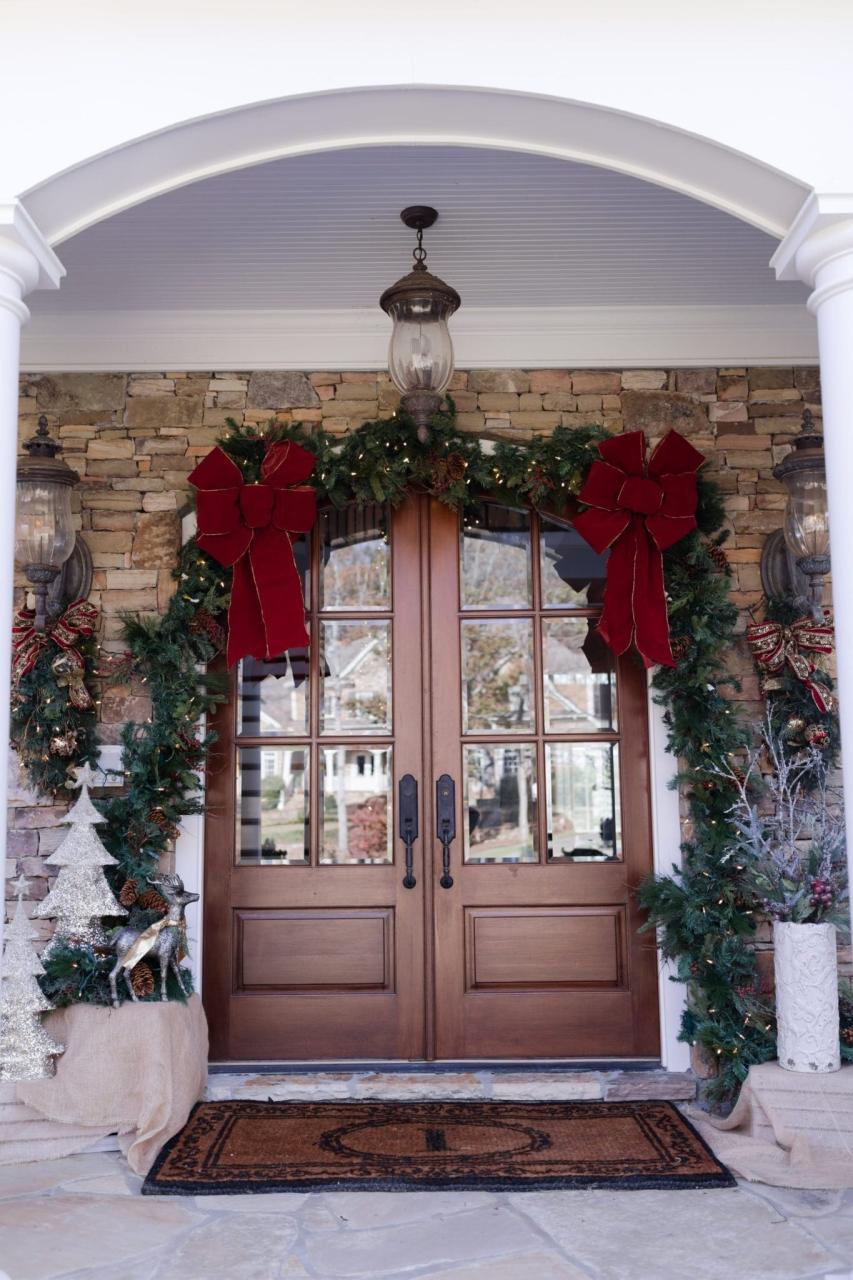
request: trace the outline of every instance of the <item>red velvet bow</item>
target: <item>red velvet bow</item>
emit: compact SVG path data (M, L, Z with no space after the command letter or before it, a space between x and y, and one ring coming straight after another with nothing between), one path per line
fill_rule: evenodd
M219 447L214 448L188 477L197 490L198 545L225 566L233 566L233 581L228 621L227 663L232 667L241 657L272 658L290 648L308 645L301 584L292 549L292 538L314 526L317 496L313 487L301 485L312 474L316 460L309 451L292 442L280 442L269 447L261 468L262 483L246 484L238 465Z
M603 460L593 462L578 499L589 507L572 521L587 542L599 553L610 547L603 612L599 630L615 654L621 654L634 642L646 665L675 665L671 649L661 553L696 527L697 488L695 475L705 458L679 434L671 430L652 451L646 468L644 464L646 441L641 430L603 440L598 447Z

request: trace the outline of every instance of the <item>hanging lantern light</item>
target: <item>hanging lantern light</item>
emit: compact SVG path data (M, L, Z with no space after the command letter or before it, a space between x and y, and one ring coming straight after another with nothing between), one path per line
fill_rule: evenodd
M60 445L49 436L47 417L40 416L36 435L22 445L28 456L18 463L15 560L35 589L35 628L43 632L46 620L48 591L74 550L76 537L71 508L71 490L78 482L79 476L59 457Z
M807 576L812 607L821 608L823 591L822 578L830 572L829 525L825 465L822 437L813 431L812 411L805 409L802 416L802 433L794 439L792 451L774 469L773 475L784 484L788 492L783 528L785 543L801 572Z
M434 224L438 216L436 209L425 206L412 206L403 210L400 216L405 225L417 232L417 245L413 252L415 268L387 289L381 296L380 307L391 317L393 325L389 348L389 371L394 384L402 394L402 406L412 417L417 425L419 440L427 441L429 419L439 408L443 394L450 382L454 368L453 347L447 321L462 303L457 291L427 270L422 231Z

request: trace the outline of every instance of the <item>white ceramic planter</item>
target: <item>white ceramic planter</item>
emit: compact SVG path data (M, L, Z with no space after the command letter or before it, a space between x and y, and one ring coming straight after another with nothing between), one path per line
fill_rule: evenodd
M777 922L774 927L776 1007L779 1064L787 1070L814 1073L839 1071L840 1065L838 987L835 926L831 924L805 924Z

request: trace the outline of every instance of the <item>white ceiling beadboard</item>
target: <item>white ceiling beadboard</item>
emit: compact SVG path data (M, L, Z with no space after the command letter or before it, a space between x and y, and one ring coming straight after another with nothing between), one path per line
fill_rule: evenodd
M429 203L440 209L439 223L425 234L431 268L461 291L464 306L453 326L460 331L459 364L531 362L530 343L516 328L518 352L511 350L513 325L524 323L531 336L544 328L566 363L696 362L710 326L723 343L710 343L705 362L814 359L814 335L802 285L776 283L768 263L776 243L770 236L709 206L634 178L548 157L489 149L408 146L376 147L298 156L211 178L155 198L87 229L60 246L67 277L59 291L33 294L23 353L25 368L214 367L223 359L229 366L369 365L383 358L387 323L376 306L381 290L409 268L413 236L398 220L406 204ZM280 348L274 361L265 343L273 335L284 342L296 329L307 334L297 353ZM586 308L599 357L582 342L575 358L572 335L583 336ZM618 333L620 351L605 351L608 324ZM640 344L632 357L631 332ZM553 363L551 348L541 358Z

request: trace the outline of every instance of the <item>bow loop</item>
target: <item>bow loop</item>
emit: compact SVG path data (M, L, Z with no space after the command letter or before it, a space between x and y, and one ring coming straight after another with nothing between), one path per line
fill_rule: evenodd
M604 604L599 630L614 652L621 655L634 641L647 666L657 663L674 666L670 643L661 553L696 527L697 488L695 473L705 459L689 442L674 432L669 432L653 451L645 470L645 436L640 430L604 440L598 445L602 460L593 462L578 498L587 507L572 522L598 553L610 548Z
M227 657L229 667L246 655L269 660L290 648L308 645L301 582L294 558L291 537L312 528L316 512L316 496L313 488L293 488L309 478L315 466L315 456L292 441L279 441L268 448L261 467L262 483L245 484L239 468L219 446L213 449L188 477L197 490L198 545L221 563L233 567Z

